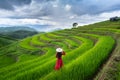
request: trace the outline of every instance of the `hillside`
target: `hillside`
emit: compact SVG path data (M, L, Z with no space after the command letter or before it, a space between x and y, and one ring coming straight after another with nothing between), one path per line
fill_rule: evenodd
M3 38L0 38L0 48L3 46L7 45L13 42L14 41Z
M34 35L38 33L35 29L29 27L25 27L18 26L14 27L0 27L0 36L3 35L1 36L6 36L10 38L18 39L22 39L27 37L30 36ZM42 33L41 31L40 33Z
M11 27L0 27L0 33L12 32L21 30L32 31L37 31L34 29L29 27L19 26L15 26Z
M38 34L34 36L26 38L9 45L9 46L2 48L0 48L0 79L3 80L94 80L120 80L119 74L117 73L120 73L119 69L120 61L120 21L113 22L107 21L103 21L105 22L101 22L84 26L80 26L77 28L68 29L51 32L46 33L42 34ZM63 48L67 55L63 56L64 66L61 70L57 71L54 70L55 62L56 64L55 50L58 46L59 47ZM114 68L118 67L118 69Z
M0 48L8 45L11 44L15 41L16 41L16 40L10 37L4 36L5 35L0 35Z
M12 38L18 39L22 39L27 37L30 36L37 34L39 33L37 31L33 31L23 30L17 30L19 31L7 32L1 34ZM41 33L41 32L40 31L40 33Z

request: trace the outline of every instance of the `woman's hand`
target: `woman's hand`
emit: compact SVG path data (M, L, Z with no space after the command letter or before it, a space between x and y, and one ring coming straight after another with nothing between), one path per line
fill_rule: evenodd
M62 55L65 55L65 52L63 50Z

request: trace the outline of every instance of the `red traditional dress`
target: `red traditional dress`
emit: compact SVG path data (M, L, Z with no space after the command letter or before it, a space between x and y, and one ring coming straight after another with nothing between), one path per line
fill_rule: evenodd
M63 52L57 52L56 54L57 62L56 60L55 70L58 70L63 66L62 55L66 55L65 54L64 50Z

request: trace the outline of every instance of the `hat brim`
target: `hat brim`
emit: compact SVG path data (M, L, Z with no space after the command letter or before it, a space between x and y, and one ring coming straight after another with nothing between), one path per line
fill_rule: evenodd
M60 48L57 48L56 51L57 52L61 52L64 51Z

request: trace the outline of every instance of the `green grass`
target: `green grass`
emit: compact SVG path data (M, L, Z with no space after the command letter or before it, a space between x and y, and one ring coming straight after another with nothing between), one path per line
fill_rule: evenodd
M32 45L39 46L44 46L45 44L41 41L40 40L40 35L36 35L32 37L31 41Z
M26 79L26 77L25 76L28 76L28 80L31 79L32 76L32 80L33 78L37 78L38 77L39 78L40 76L42 76L48 73L46 73L52 70L55 62L55 58L53 60L51 60L43 65L41 66L39 66L35 68L28 71L26 71L24 73L20 73L20 74L16 75L16 77L14 76L15 78L17 78L17 79ZM92 43L88 44L90 42L86 41L87 43L86 44L82 45L82 47L79 48L79 49L81 48L82 50L81 50L81 54L82 54L82 52L86 51L86 49L88 49L91 48L90 45ZM75 56L75 55L72 54L73 51L71 53L68 53L69 55L68 56L71 54L71 55ZM72 60L71 58L68 58L66 57L66 60L71 59ZM86 48L85 49L82 49L83 48L86 46ZM47 72L44 72L44 70L47 71ZM40 72L43 72L41 75ZM49 69L47 65L49 65ZM78 56L76 55L76 57ZM14 79L13 77L12 79ZM78 47L77 50L78 50ZM36 76L33 76L36 75ZM87 46L87 45L89 45ZM87 48L87 47L89 47ZM52 64L50 65L50 64ZM45 68L43 69L43 68Z
M47 34L42 34L40 37L40 39L47 42L51 41L51 39L45 36Z
M12 40L5 37L4 39L3 35L1 38L0 36L0 48L4 47L14 42L16 40Z
M43 60L43 62L45 62L45 60L43 60L43 58L41 58L41 60ZM52 50L56 50L54 48L51 48ZM52 51L48 51L52 53L54 53ZM50 56L50 53L48 53L48 56ZM36 66L32 63L32 65ZM27 65L26 62L25 65ZM23 64L22 64L22 67L23 67ZM10 72L10 70L7 71ZM11 71L14 71L14 70L11 70ZM12 74L11 72L10 74ZM44 57L45 58L45 56ZM15 69L15 67L14 68ZM54 52L55 53L55 52ZM43 56L42 56L43 57ZM53 56L54 57L54 56ZM40 60L40 59L39 59ZM36 60L37 61L37 60ZM18 65L18 64L17 64ZM37 64L38 65L38 64ZM14 66L15 66L15 65ZM20 65L19 65L20 66ZM30 65L29 66L30 66ZM8 68L7 69L8 69ZM17 68L18 69L18 68Z
M0 68L5 67L9 65L14 63L15 62L16 62L14 58L11 56L11 57L4 55L5 56L0 56Z
M95 76L95 74L99 69L104 62L108 57L113 49L115 45L115 37L119 37L120 29L119 25L120 25L119 21L117 22L113 22L105 21L103 22L97 23L89 25L83 26L85 27L80 27L71 29L67 29L53 32L50 32L42 34L38 34L34 36L25 38L25 39L18 41L14 43L1 48L0 49L0 75L0 79L3 80L92 80L93 76ZM64 67L58 71L55 71L54 68L56 61L56 56L55 58L56 51L54 50L58 47L62 47L65 50L66 54L63 58L64 63ZM16 56L18 60L17 60L13 57L8 56L6 55L11 55ZM118 80L120 79L119 76L120 73L118 73ZM114 35L111 34L115 33L114 34ZM4 43L3 46L5 45Z
M29 37L25 39L20 42L20 46L26 49L32 50L36 50L37 48L33 46L31 46L31 37Z
M112 47L114 44L114 40L110 37L101 37L99 42L94 46L96 47L93 47L90 51L86 52L86 53L70 63L69 65L65 66L65 68L64 68L56 73L57 72L54 72L44 77L44 79L39 79L42 80L63 80L61 79L70 80L89 80L88 76L89 77L91 77L97 70L100 65L101 62L103 62L110 52L113 47Z

